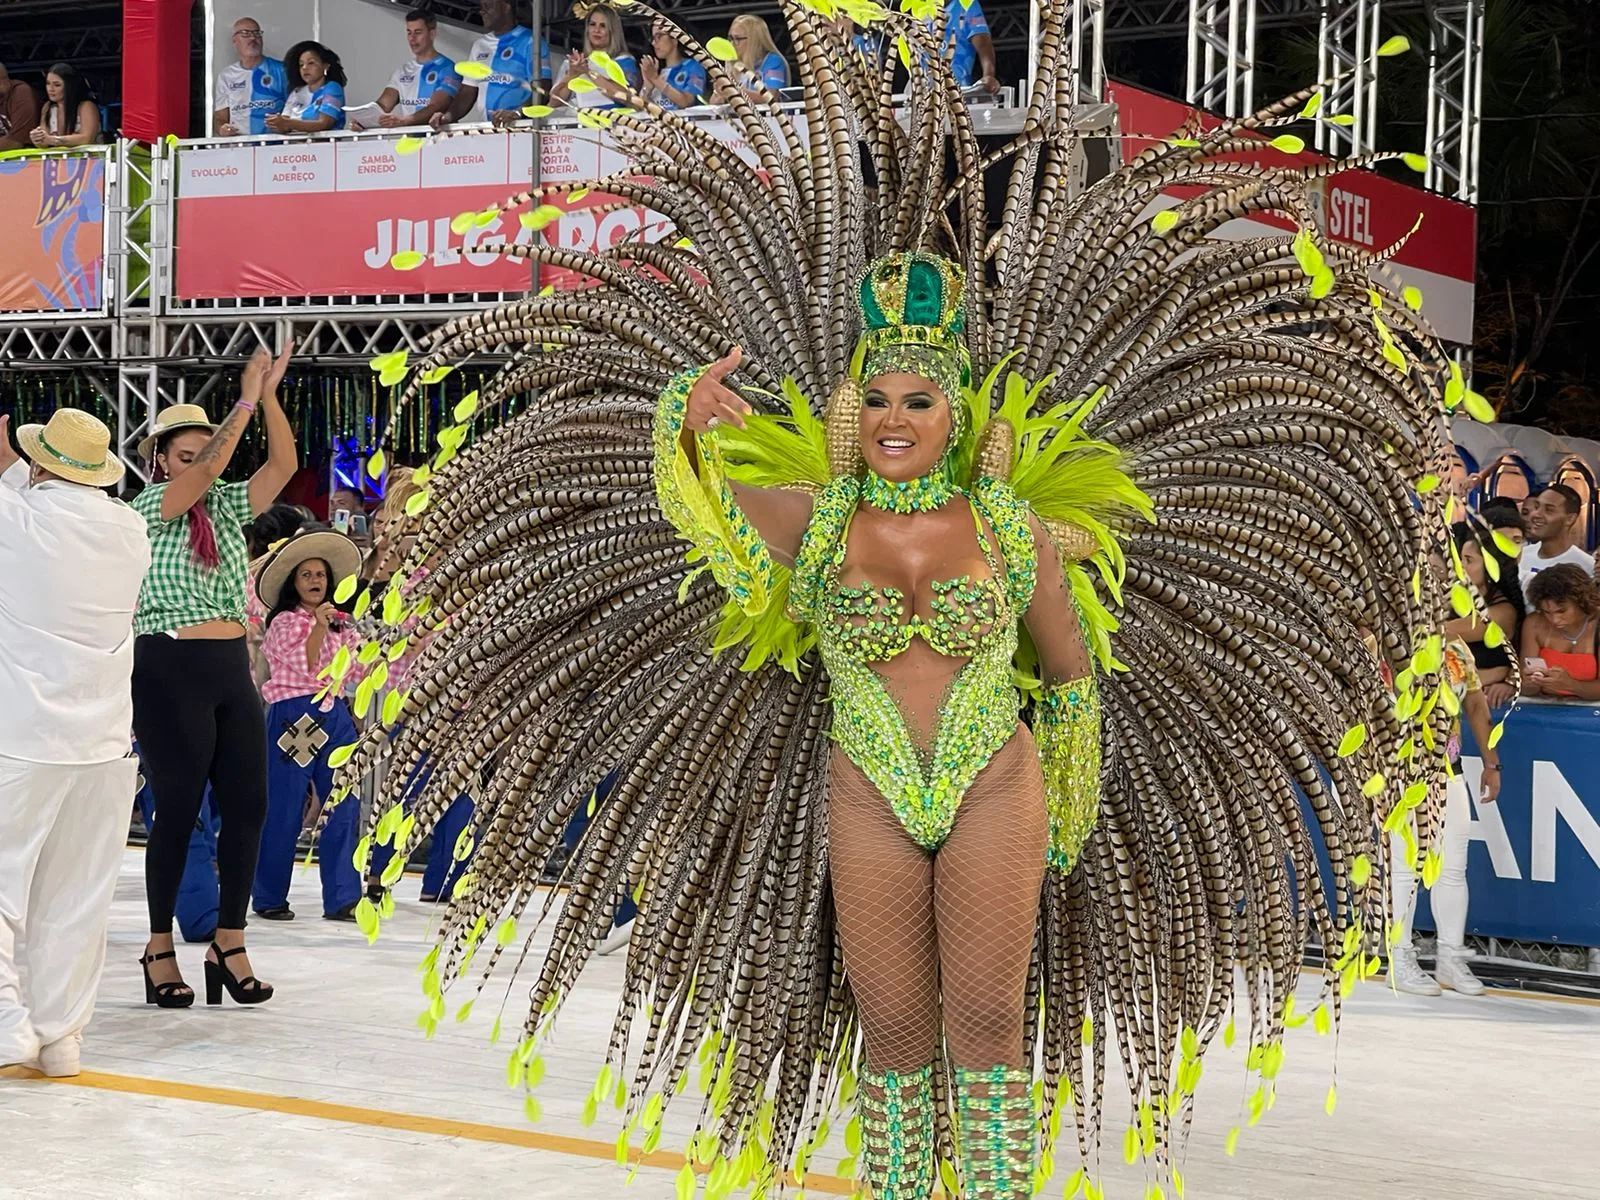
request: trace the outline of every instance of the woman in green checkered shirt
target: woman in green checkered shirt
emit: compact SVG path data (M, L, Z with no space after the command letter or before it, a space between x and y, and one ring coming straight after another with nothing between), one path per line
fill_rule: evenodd
M198 406L178 405L161 413L139 451L150 463L152 483L132 504L146 520L153 554L135 615L134 730L157 808L145 861L151 936L143 958L147 1001L166 1008L191 1006L195 993L183 982L173 951L172 918L190 837L209 781L221 824L218 838L219 920L205 963L208 1003L218 1003L224 986L238 1003L258 1003L271 997L272 987L254 978L243 947L246 914L266 805L266 737L262 706L252 678L245 638L247 552L243 526L270 506L298 468L294 437L277 395L293 346L274 361L262 348L244 369L240 399L218 426ZM221 478L259 402L267 434L268 460L247 482L225 483Z

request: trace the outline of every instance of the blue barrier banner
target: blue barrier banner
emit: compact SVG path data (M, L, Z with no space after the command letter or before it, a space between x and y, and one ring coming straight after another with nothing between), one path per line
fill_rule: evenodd
M1462 768L1474 801L1468 872L1470 895L1468 932L1516 940L1600 947L1600 708L1589 704L1523 703L1509 715L1498 750L1502 766L1502 791L1496 804L1480 804L1481 761L1468 735ZM1416 925L1433 928L1425 891L1420 895Z

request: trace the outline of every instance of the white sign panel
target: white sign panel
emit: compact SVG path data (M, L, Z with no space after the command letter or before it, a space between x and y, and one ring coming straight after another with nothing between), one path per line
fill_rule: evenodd
M337 146L336 191L411 190L420 186L420 154L402 155L397 152L393 141L341 141Z

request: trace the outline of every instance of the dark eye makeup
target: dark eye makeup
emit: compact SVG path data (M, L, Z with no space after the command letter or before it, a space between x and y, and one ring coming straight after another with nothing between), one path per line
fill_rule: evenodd
M905 406L909 409L920 411L932 408L935 403L935 398L925 393L911 393L904 400ZM876 408L885 408L889 406L889 399L881 392L873 391L867 393L863 402L865 407Z

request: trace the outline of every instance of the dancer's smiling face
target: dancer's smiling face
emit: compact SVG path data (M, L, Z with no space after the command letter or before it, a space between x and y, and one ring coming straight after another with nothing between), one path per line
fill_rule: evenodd
M889 482L908 482L932 471L946 450L952 432L952 415L949 402L942 389L929 379L909 373L891 373L874 376L865 385L860 422L861 447L865 465Z

